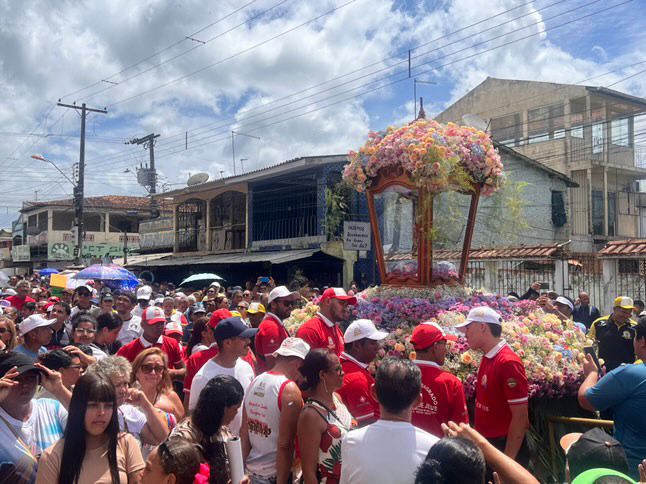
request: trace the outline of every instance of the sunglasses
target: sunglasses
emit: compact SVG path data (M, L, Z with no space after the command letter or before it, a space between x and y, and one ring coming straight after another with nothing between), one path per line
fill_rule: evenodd
M341 365L337 365L336 367L330 369L337 373L338 375L342 375L343 374L343 370Z
M147 374L156 373L162 374L164 372L165 368L164 366L160 365L146 364L142 364L140 368L143 372Z
M0 334L3 334L9 331L8 328L0 327Z
M242 306L237 306L238 311L239 310L243 310L247 308L246 307L241 305Z

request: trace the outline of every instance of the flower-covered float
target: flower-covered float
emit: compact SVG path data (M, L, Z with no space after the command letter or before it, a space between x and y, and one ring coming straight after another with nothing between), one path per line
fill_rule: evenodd
M544 414L568 415L576 411L575 395L582 378L581 367L586 337L573 323L560 321L556 316L544 313L533 301L510 302L507 298L464 287L464 281L480 196L490 196L501 188L505 181L503 166L494 144L486 133L471 127L440 123L420 117L408 125L370 134L365 146L349 154L349 162L344 171L344 177L357 191L366 192L377 260L382 286L369 289L359 295L353 318L368 318L391 333L378 357L393 356L416 358L409 340L414 327L423 321L435 321L460 338L450 347L445 366L462 380L468 398L473 398L478 365L483 355L470 349L466 341L453 327L463 322L470 308L486 305L500 312L503 318L503 336L524 362L530 386L530 394L533 410L534 450L547 449ZM451 220L442 224L441 219L445 212L446 193L456 193L468 213L465 226L455 230ZM295 310L285 324L292 333L318 310L311 302L304 308ZM460 253L460 267L441 259L439 250L449 248ZM450 230L462 236L449 240L443 232Z

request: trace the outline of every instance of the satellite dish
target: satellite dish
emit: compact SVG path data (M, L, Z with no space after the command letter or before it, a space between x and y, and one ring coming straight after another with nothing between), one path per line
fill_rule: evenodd
M462 121L465 125L473 127L482 131L486 131L490 124L477 115L473 114L466 114L462 116Z
M187 186L193 186L204 183L209 180L209 175L208 173L200 172L202 173L197 173L191 176L187 181Z

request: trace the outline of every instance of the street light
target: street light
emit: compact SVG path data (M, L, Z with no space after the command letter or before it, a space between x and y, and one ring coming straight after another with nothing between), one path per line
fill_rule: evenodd
M80 264L82 258L83 236L83 186L76 183L66 174L52 161L39 154L31 155L31 158L51 164L63 177L73 185L73 199L75 211L77 237L75 260L77 264Z
M35 155L31 155L31 158L49 163L62 175L74 186L76 186L76 183L66 174L52 161L39 154L33 154Z

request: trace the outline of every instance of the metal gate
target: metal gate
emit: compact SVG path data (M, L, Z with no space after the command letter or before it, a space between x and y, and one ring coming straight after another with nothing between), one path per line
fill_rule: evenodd
M591 304L598 307L603 307L604 294L603 293L603 271L602 260L592 253L587 253L583 254L570 254L568 261L568 279L563 286L565 294L575 301L581 292L586 292L590 297Z
M616 294L630 297L644 301L646 298L646 259L621 259L617 261L617 273L615 278L616 284Z
M544 290L554 290L555 284L555 265L554 260L548 259L543 259L539 260L502 260L496 261L496 286L492 291L498 294L505 295L511 292L517 292L521 297L534 282L539 282L543 283L547 286Z

